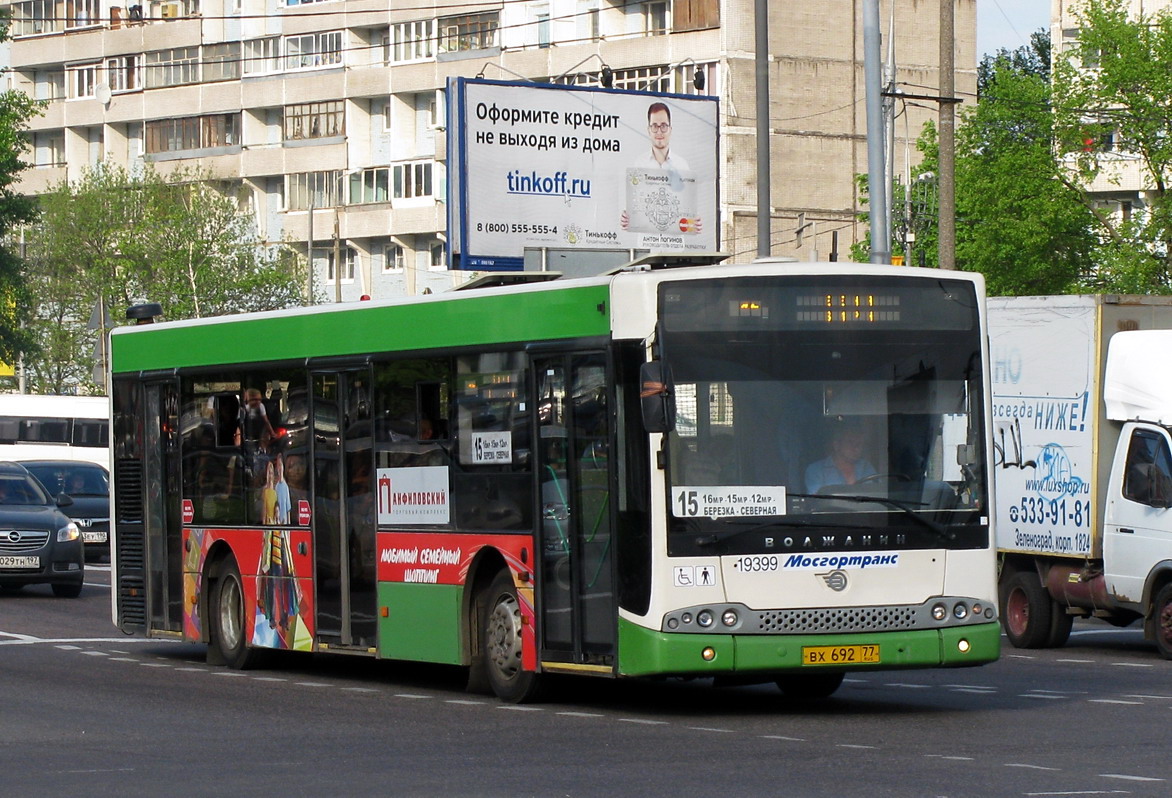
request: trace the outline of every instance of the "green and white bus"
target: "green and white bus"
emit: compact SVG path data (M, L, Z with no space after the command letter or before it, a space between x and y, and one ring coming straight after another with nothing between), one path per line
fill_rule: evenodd
M705 677L733 683L775 682L788 694L826 697L852 671L980 665L998 658L999 643L990 493L989 396L983 284L979 275L855 264L682 265L649 259L595 278L502 285L503 276L445 294L121 328L112 333L112 439L114 470L113 622L125 632L208 644L208 661L243 668L272 648L466 665L470 684L512 702L534 699L548 674ZM842 437L851 438L851 461L836 460Z

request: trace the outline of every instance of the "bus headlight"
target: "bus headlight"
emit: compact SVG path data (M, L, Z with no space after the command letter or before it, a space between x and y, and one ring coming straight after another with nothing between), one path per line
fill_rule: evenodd
M969 611L967 605L962 602L955 605L953 612L954 617L958 620L964 620L968 615Z
M931 612L932 618L937 621L941 621L945 620L948 614L947 607L942 603L938 603L932 606Z
M739 620L737 614L734 610L728 609L730 610L725 610L721 617L722 623L727 627L732 627L736 625Z
M714 618L713 613L709 610L702 610L697 613L696 620L699 626L706 628L711 627L714 622Z
M67 542L77 540L80 536L79 529L75 523L71 522L57 531L57 542Z

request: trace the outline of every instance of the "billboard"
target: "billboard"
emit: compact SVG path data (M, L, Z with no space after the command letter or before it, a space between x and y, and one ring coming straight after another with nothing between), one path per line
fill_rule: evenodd
M716 98L646 92L458 78L448 86L448 235L453 269L521 269L526 248L642 249L657 253L711 252L718 249L718 106Z

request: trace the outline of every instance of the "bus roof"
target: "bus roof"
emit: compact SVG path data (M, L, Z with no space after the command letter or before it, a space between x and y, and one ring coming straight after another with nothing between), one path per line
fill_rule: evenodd
M639 263L596 277L555 280L463 290L389 300L326 305L116 328L111 335L111 370L114 374L275 361L302 361L312 358L341 357L392 351L403 352L521 342L567 340L611 335L613 319L647 296L644 292L663 280L749 276L765 274L830 274L946 276L980 282L979 274L866 264L765 263L734 265L701 265L655 270ZM612 283L629 283L612 294Z

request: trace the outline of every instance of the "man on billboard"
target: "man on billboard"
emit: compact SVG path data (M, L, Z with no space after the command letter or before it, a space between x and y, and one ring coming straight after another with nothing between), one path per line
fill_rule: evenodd
M670 107L662 101L655 101L649 107L647 113L650 151L626 171L626 208L621 212L620 221L623 230L653 233L676 232L688 234L699 234L703 228L698 213L695 176L686 160L680 155L671 151L672 120Z

